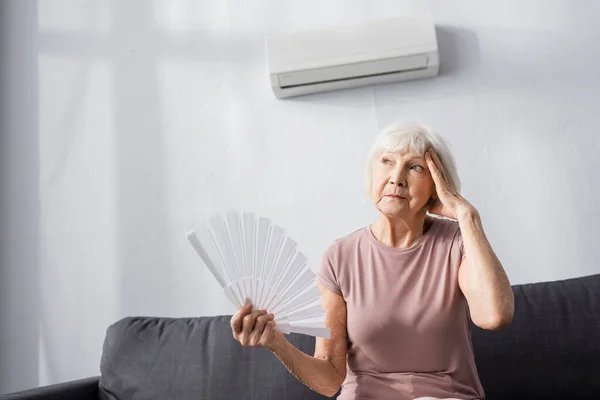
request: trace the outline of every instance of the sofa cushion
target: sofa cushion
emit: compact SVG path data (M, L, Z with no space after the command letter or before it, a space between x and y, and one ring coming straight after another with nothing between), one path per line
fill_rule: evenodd
M271 399L321 399L328 398L312 391L295 379L272 353L263 348L246 348L233 339L229 323L231 316L179 318L127 317L108 327L101 361L100 398L106 400L155 399L159 400L174 399L208 399L212 400ZM301 350L312 355L314 348L314 337L290 333L288 340Z
M521 398L534 399L600 399L600 274L590 276L559 281L518 285L513 286L515 297L515 313L513 322L508 328L497 331L484 331L474 326L472 336L477 368L488 400Z

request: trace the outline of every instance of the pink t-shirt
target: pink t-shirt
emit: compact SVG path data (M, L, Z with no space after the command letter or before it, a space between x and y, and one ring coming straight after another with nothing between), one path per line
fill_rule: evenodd
M464 252L462 237L458 223L448 219L436 218L425 234L409 248L393 248L378 241L368 226L336 240L325 252L317 277L318 283L343 297L347 304L347 332L348 336L347 373L339 399L410 400L421 397L472 399L484 399L484 392L477 373L471 341L471 330L467 302L458 285L458 271Z

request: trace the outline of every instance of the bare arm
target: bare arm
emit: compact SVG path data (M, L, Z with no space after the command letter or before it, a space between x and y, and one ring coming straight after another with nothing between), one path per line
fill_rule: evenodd
M283 339L279 338L270 349L290 372L301 382L318 393L331 397L337 393L346 376L346 303L342 297L320 286L322 296L322 303L326 313L326 320L325 324L331 331L330 339L316 338L314 357L304 353L291 344L279 333Z
M445 171L435 150L431 149L426 152L427 164L435 185L435 194L441 203L430 207L429 212L458 220L464 244L465 257L459 267L458 278L459 287L465 296L470 310L471 318L476 325L484 329L500 329L507 326L512 322L514 311L514 295L508 278L499 260L486 237L479 214L475 208L447 182Z
M508 278L499 260L493 250L485 235L480 217L477 211L473 210L461 215L458 220L463 238L465 252L466 256L461 264L459 271L459 285L467 300L470 310L471 318L476 325L484 329L501 329L507 326L512 322L514 311L514 295Z

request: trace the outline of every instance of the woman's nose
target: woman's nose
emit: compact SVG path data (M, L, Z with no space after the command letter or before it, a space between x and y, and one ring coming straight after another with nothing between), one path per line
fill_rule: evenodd
M406 186L406 179L402 171L396 171L391 175L390 179L390 183L394 185L395 186Z

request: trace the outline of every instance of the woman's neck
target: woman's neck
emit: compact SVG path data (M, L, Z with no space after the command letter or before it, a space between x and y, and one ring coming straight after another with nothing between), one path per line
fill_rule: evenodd
M432 221L432 217L425 215L415 217L411 219L392 219L382 214L379 219L371 225L371 230L376 239L387 246L399 248L406 248L410 247L425 234L431 225Z

